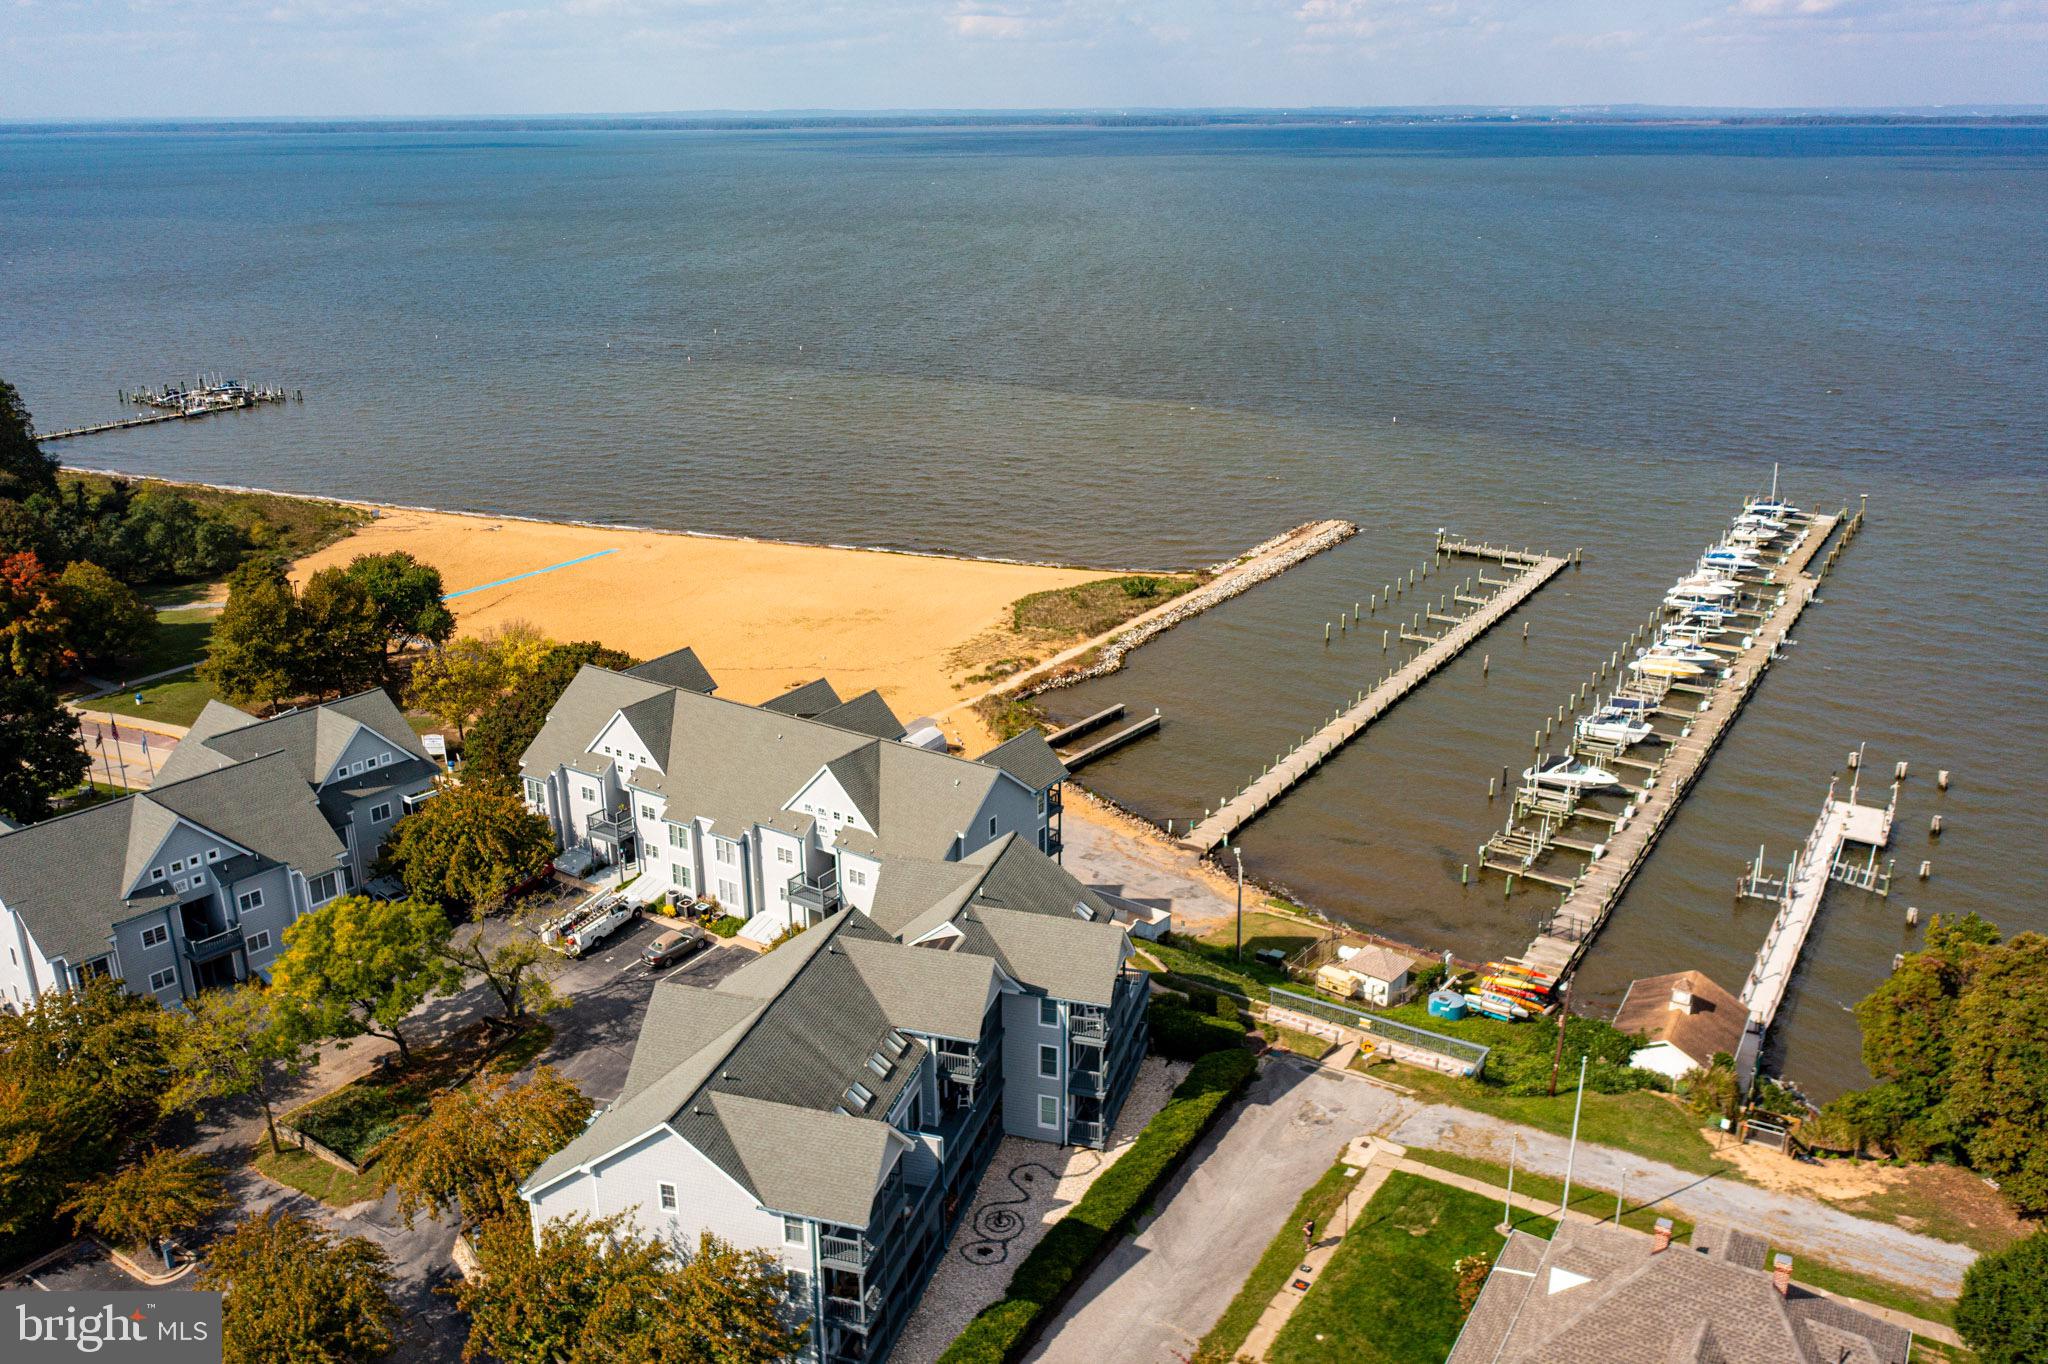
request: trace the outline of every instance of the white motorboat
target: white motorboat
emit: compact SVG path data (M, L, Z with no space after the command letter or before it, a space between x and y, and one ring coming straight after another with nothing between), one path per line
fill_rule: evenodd
M1636 712L1612 708L1604 708L1578 721L1576 732L1581 738L1628 747L1647 739L1654 731Z
M1525 782L1557 789L1588 791L1614 787L1620 784L1618 778L1607 770L1574 755L1567 754L1545 758L1522 774Z
M1708 569L1754 570L1761 567L1761 562L1751 548L1732 545L1724 542L1708 549L1702 557L1701 566Z
M1707 666L1718 666L1722 660L1720 656L1692 641L1660 636L1646 651L1645 656L1671 657Z
M1730 530L1727 540L1739 546L1761 547L1777 539L1782 532L1782 528L1776 528L1770 525L1757 525L1738 523Z
M1661 629L1662 636L1692 643L1701 643L1728 633L1728 627L1721 624L1685 618L1667 622Z
M1697 572L1679 580L1671 588L1672 594L1706 598L1733 598L1741 592L1741 585L1734 580L1717 573L1707 572Z
M1701 622L1718 623L1732 619L1735 611L1724 601L1674 593L1664 599L1664 606L1680 613L1684 619Z
M1627 666L1632 671L1644 676L1655 677L1673 680L1701 676L1706 668L1685 659L1651 653L1647 653L1641 657L1631 660Z

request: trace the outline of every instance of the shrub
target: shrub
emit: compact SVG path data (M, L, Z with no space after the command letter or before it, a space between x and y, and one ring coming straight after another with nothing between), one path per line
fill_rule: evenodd
M1120 580L1120 586L1125 595L1134 599L1144 599L1158 595L1161 589L1160 580L1154 577L1138 575L1126 577Z
M1152 1052L1169 1059L1195 1061L1213 1053L1241 1048L1249 1031L1241 1020L1226 1020L1213 1012L1198 1012L1193 1008L1158 999L1149 1010Z
M981 1312L940 1356L940 1364L999 1364L1020 1354L1037 1324L1065 1294L1098 1252L1120 1232L1173 1172L1225 1104L1245 1085L1256 1067L1253 1056L1241 1049L1217 1052L1197 1062L1169 1100L1120 1159L1099 1177L1017 1268L1004 1297Z
M731 938L744 926L745 920L735 915L723 915L706 924L707 930L717 936L724 938Z
M1227 995L1216 995L1213 1007L1214 1016L1229 1022L1237 1022L1240 1018L1240 1010L1238 1002L1235 998Z

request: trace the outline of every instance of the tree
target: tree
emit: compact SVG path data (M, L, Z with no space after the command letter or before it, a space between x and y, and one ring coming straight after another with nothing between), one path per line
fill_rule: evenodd
M548 651L521 686L502 694L482 711L464 742L465 773L471 777L492 776L516 782L520 775L519 761L567 686L584 665L617 670L633 667L635 658L590 641L556 645Z
M80 658L91 664L110 664L130 661L144 650L158 625L156 613L141 601L132 589L96 563L81 560L70 563L56 581L57 598L69 625L70 643Z
M15 676L49 680L76 662L77 655L71 643L71 624L59 595L57 575L49 571L32 552L18 552L0 560L0 665Z
M464 735L468 722L504 690L505 676L502 657L488 636L468 636L431 653L415 662L409 682L411 702L456 729L459 739Z
M1695 1067L1684 1074L1678 1081L1678 1089L1688 1108L1699 1118L1706 1121L1735 1117L1741 1106L1741 1091L1735 1075L1733 1059L1727 1052L1713 1054L1706 1068Z
M529 811L509 787L500 782L485 780L445 784L440 793L392 826L384 858L414 897L481 912L498 905L512 889L546 873L553 850L553 831L547 820Z
M129 1142L152 1126L163 1060L159 1040L161 1010L153 999L129 994L117 981L92 979L83 989L46 994L20 1013L0 1012L0 1241L32 1235L51 1224L58 1204L83 1183L114 1168Z
M19 824L48 818L52 812L51 797L79 786L90 769L90 759L81 745L78 718L59 704L49 687L37 681L0 674L0 816Z
M560 968L562 959L541 944L536 936L519 928L495 944L487 943L484 928L479 923L460 939L452 940L447 957L464 972L476 971L500 1002L505 1019L516 1022L534 1014L549 1012L567 1003L554 991L551 981Z
M230 569L249 547L246 537L233 524L205 510L187 496L168 488L147 486L127 501L119 525L119 533L132 558L132 573L142 581L187 581L213 578Z
M451 1209L473 1225L522 1213L518 1184L583 1130L593 1107L580 1090L549 1067L541 1067L530 1081L515 1088L505 1076L489 1077L435 1094L425 1115L408 1117L380 1149L377 1165L380 1189L397 1188L399 1211L409 1228L419 1210L436 1217Z
M331 567L313 573L298 596L299 632L304 642L296 675L300 689L311 693L341 695L364 691L377 684L383 676L385 635L376 607L361 584L343 568Z
M181 1013L165 1012L165 1058L173 1077L159 1100L163 1112L195 1111L209 1101L255 1094L262 1109L273 1153L282 1153L271 1098L274 1076L297 1074L308 1062L304 1043L284 1028L276 997L252 981L230 989L202 991Z
M432 996L460 988L461 972L444 955L451 927L439 909L416 900L380 901L350 894L305 915L284 930L284 948L272 966L272 989L278 995L280 1014L290 1035L304 1040L374 1036L394 1042L401 1066L411 1063L410 1046L398 1025L412 1009Z
M147 1153L138 1161L88 1183L59 1206L59 1211L71 1215L78 1231L89 1227L119 1247L158 1246L163 1240L195 1227L227 1204L220 1171L207 1160L193 1153L158 1148Z
M387 1253L365 1237L339 1237L299 1214L285 1212L273 1218L254 1213L210 1247L208 1262L197 1279L200 1289L223 1292L223 1364L354 1364L392 1351L397 1312L389 1296L392 1279Z
M415 639L438 645L449 640L456 625L452 614L443 602L444 589L440 570L416 560L411 554L400 551L377 555L359 555L348 565L347 574L361 585L374 608L385 637L384 660L388 671L391 650Z
M1973 947L1969 985L1958 998L1947 1035L1952 1059L1943 1081L1936 1119L1960 1141L1973 1168L1998 1180L2002 1192L2021 1212L2034 1217L2048 1211L2048 1048L2048 936L2021 932L2004 945Z
M774 1259L760 1250L740 1250L705 1232L692 1253L633 1233L624 1214L605 1218L552 1220L541 1227L538 1246L522 1218L504 1218L487 1225L476 1239L480 1276L456 1287L457 1300L472 1319L464 1360L494 1359L501 1364L589 1364L628 1360L641 1364L760 1364L793 1356L804 1341L805 1328L791 1325L786 1307L787 1277Z
M296 599L280 562L272 559L252 559L230 576L228 597L210 636L207 657L198 668L199 676L231 705L267 708L295 694L300 667L298 657L302 645Z
M1954 1314L1955 1328L1982 1364L2031 1364L2048 1358L2048 1232L2038 1232L2000 1251L1982 1255L1968 1268Z
M55 491L58 465L56 459L43 451L35 437L33 419L12 385L0 380L0 498L18 501L37 491Z

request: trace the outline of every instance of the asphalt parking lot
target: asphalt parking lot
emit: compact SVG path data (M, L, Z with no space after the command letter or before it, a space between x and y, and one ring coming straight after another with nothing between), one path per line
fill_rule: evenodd
M7 1291L41 1290L55 1292L80 1291L145 1291L149 1286L137 1281L115 1266L107 1252L94 1242L81 1239L72 1243L61 1256L25 1273L17 1275L0 1285ZM190 1287L181 1280L179 1287Z

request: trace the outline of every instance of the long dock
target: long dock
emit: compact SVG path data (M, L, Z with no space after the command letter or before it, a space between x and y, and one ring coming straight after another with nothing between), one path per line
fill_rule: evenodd
M46 442L185 419L210 414L206 413L166 412L154 412L91 425L44 433L37 433L36 440Z
M1663 713L1686 721L1678 734L1667 738L1655 769L1633 793L1628 812L1613 820L1599 854L1569 879L1535 870L1533 864L1547 852L1549 835L1574 815L1593 813L1567 808L1540 817L1522 833L1528 845L1523 859L1502 856L1504 839L1498 837L1482 852L1481 867L1521 877L1561 886L1564 900L1518 960L1530 967L1560 978L1577 965L1779 651L1791 629L1818 590L1822 577L1862 522L1862 510L1852 516L1819 514L1805 518L1798 538L1760 586L1780 590L1775 603L1764 603L1745 621L1746 643L1729 657L1727 671L1713 686L1674 684L1669 689L1689 705L1667 705ZM1808 572L1808 566L1839 525L1843 534L1818 572Z
M1778 910L1739 997L1750 1017L1735 1057L1737 1076L1745 1088L1754 1078L1763 1043L1784 1001L1796 966L1819 911L1828 884L1838 879L1871 888L1875 885L1875 851L1888 845L1899 788L1895 782L1890 803L1882 807L1858 804L1853 783L1848 800L1836 799L1832 782L1821 814L1779 885ZM1873 849L1869 876L1841 859L1843 848L1853 843ZM1762 881L1760 852L1758 868L1745 882L1745 891L1753 894Z
M1360 695L1292 751L1181 836L1178 843L1198 854L1207 854L1281 798L1285 793L1508 614L1571 562L1568 558L1448 539L1439 532L1437 554L1490 559L1518 571L1467 613L1437 636L1403 634L1403 638L1424 641L1426 646L1375 686Z

